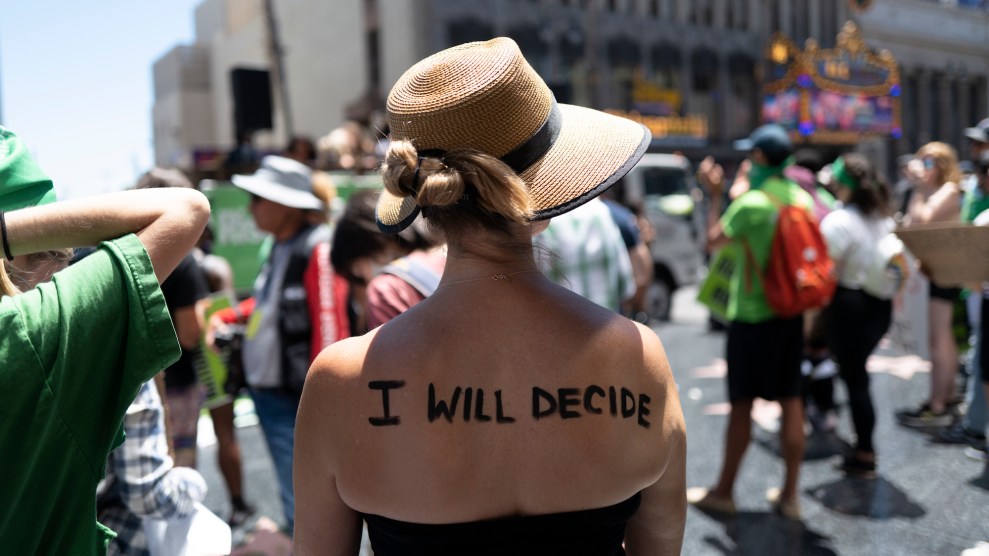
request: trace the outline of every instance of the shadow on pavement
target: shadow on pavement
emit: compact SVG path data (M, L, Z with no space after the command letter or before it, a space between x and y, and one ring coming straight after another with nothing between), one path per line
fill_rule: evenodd
M871 479L844 477L830 483L808 488L805 492L824 506L838 513L854 516L862 516L878 519L888 519L897 517L910 518L920 518L926 514L925 508L910 500L907 494L882 477Z
M834 432L821 432L815 431L807 436L803 461L816 461L831 458L849 453L852 448L848 442L840 437ZM754 443L782 460L778 434L760 430L753 435Z
M985 490L989 491L989 463L984 468L981 474L975 477L969 481L969 484Z
M774 555L833 556L837 554L829 538L808 528L805 523L790 520L769 512L740 512L731 516L698 510L725 525L725 532L732 542L729 546L722 538L714 536L704 536L703 542L718 553L726 555L749 555L753 554Z
M841 438L834 432L815 432L807 436L805 449L804 460L809 461L827 459L842 455L849 453L852 449L851 445L845 440Z

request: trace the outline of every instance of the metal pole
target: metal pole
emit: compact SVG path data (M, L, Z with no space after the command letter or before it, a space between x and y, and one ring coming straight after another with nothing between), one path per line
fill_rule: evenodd
M276 92L282 108L285 131L288 139L294 135L294 130L290 99L288 93L287 81L283 61L284 52L279 39L278 30L273 4L273 0L265 0L264 4L265 8L266 23L268 32L268 45L270 64L270 72L273 88Z

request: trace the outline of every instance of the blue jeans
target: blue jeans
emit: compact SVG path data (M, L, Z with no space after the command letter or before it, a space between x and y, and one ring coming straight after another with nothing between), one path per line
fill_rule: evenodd
M287 526L286 534L291 536L294 530L293 456L294 448L294 433L299 401L299 397L274 389L251 389L250 392L275 469L280 491L283 510Z

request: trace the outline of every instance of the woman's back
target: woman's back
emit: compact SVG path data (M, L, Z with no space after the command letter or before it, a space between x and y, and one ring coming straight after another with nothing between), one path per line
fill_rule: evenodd
M631 554L678 554L685 516L684 431L676 391L662 347L654 333L549 282L537 272L531 240L547 219L583 205L623 175L649 146L649 132L636 123L578 107L560 105L510 39L496 39L441 51L408 70L391 91L388 102L392 139L383 172L384 187L375 212L379 229L393 234L409 226L419 212L447 240L448 256L439 287L429 298L368 335L331 346L316 360L306 382L296 426L296 553L356 554L362 517L367 515L375 550L387 554L431 554L437 534L449 553L517 553L502 541L529 546L531 524L549 519L558 538L584 538L602 554L619 553L622 539ZM410 538L382 550L381 539L397 532ZM458 535L465 531L483 531L481 538L459 540ZM604 526L596 529L580 524L584 518ZM545 553L568 552L561 545Z
M535 275L516 277L513 283L452 284L376 332L330 349L313 368L339 387L333 390L335 411L327 415L327 453L343 500L355 510L421 523L450 523L521 514L540 514L602 507L620 502L651 483L663 472L670 448L663 430L670 376L659 341L647 347L637 325L576 296Z

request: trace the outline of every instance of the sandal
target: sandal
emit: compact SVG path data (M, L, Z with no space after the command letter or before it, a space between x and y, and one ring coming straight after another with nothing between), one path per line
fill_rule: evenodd
M735 515L737 512L734 502L731 498L723 498L712 495L709 489L702 487L687 488L687 499L688 503L704 511L727 515Z
M781 489L774 487L766 491L766 499L771 505L774 512L789 520L797 521L801 520L801 512L799 499L787 500L781 498Z

